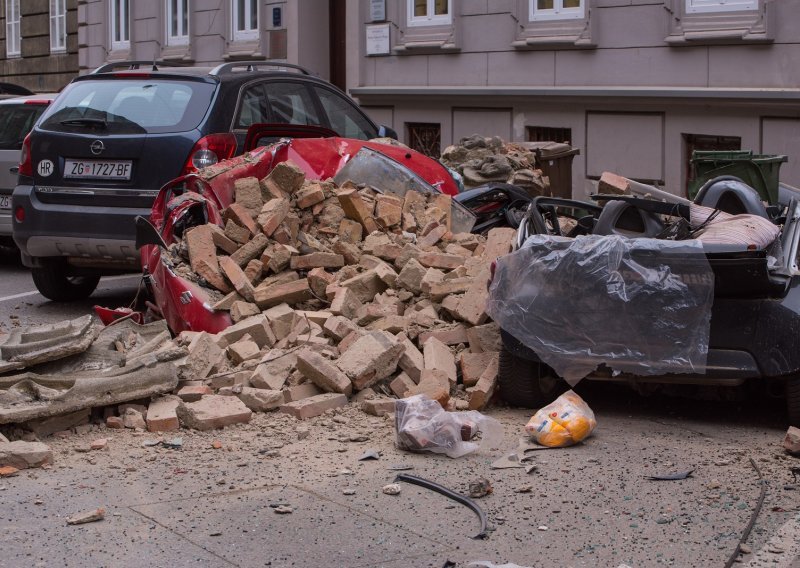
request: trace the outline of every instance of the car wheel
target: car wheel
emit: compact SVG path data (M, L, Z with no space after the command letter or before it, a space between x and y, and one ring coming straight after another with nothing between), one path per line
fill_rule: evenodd
M786 397L787 413L790 426L800 427L800 375L793 375L786 379Z
M530 408L539 408L551 402L567 389L566 383L560 378L546 365L518 357L503 348L499 354L498 381L500 397L509 405Z
M61 302L73 301L88 298L96 288L100 279L100 275L91 275L75 276L68 273L66 263L48 261L42 263L42 266L31 269L33 281L37 289L42 295L51 300Z

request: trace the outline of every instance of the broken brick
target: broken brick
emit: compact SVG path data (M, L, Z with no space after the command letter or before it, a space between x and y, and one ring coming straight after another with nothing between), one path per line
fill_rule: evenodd
M279 408L279 412L288 414L302 420L318 416L325 413L327 411L347 405L348 401L347 396L337 393L326 393L314 396L287 403Z
M470 392L469 405L469 410L483 410L488 404L496 388L498 371L498 356L494 356L489 365L482 374L476 385Z
M300 256L292 256L290 266L292 270L309 270L315 268L341 268L345 265L344 257L338 254L319 252Z
M378 229L377 223L373 217L372 207L365 202L355 187L340 189L336 194L343 210L348 218L359 222L364 228L368 234Z
M448 329L441 329L423 332L419 336L418 340L420 345L424 345L428 339L434 337L446 345L455 345L468 343L468 339L466 329L463 325L457 325Z
M301 188L305 179L305 175L302 169L289 160L283 162L279 162L271 171L268 176L261 181L262 192L265 190L268 196L278 198L293 194Z
M338 234L342 241L350 243L356 243L361 242L363 235L363 230L362 226L359 222L349 219L343 219L339 225Z
M404 398L408 392L414 388L417 384L405 373L401 373L393 379L389 385L389 387L393 394L399 398Z
M230 258L241 267L245 266L251 261L258 258L264 251L269 243L269 240L266 235L259 233L251 240L238 249Z
M459 360L461 371L463 384L468 387L475 386L483 373L492 361L499 353L495 352L470 353L465 351L460 354Z
M297 208L305 209L310 207L325 200L325 195L322 186L316 183L309 183L298 190L295 196Z
M434 252L423 252L417 256L417 260L425 267L443 269L453 269L461 266L464 262L464 258L460 256L450 254Z
M147 430L151 432L173 431L179 429L180 426L176 410L181 401L180 397L164 396L156 399L151 402L147 410L146 419Z
M199 385L195 386L184 386L178 390L177 395L180 400L184 402L194 402L201 399L205 395L212 394L211 389L205 385Z
M211 232L212 240L218 249L220 249L230 255L239 249L241 243L235 242L227 236L223 230L218 226L209 222L208 226Z
M248 242L252 235L250 231L232 220L227 220L223 232L225 237L226 237L231 241L242 245ZM236 249L238 251L238 245Z
M263 205L263 201L259 181L256 177L246 177L234 180L234 185L235 203L239 204L250 212L251 217L255 217L258 213Z
M287 403L294 402L319 395L324 393L314 384L310 382L284 389L283 388L284 400Z
M233 203L224 210L223 217L226 221L231 221L244 228L248 231L250 235L254 235L258 232L258 228L255 223L252 212L247 209L238 203Z
M306 377L326 392L333 392L348 395L352 394L353 386L349 378L331 362L323 357L319 354L309 349L304 349L297 353L297 369Z
M265 412L279 408L284 402L284 398L283 393L279 390L271 390L247 387L239 387L234 390L235 396L250 410L254 412Z
M181 403L177 408L177 413L181 423L186 427L202 431L222 428L235 424L250 422L252 413L238 398L234 397L215 395L206 395L200 401L189 403Z
M457 378L457 371L454 357L449 348L443 343L434 337L430 337L425 343L423 347L424 361L425 369L433 369L443 371L449 379L451 386L455 385Z
M372 385L394 373L404 348L403 344L398 342L389 334L381 332L373 332L359 338L337 361L336 365L352 380L355 390L360 390Z
M273 199L266 202L258 216L258 223L264 235L271 236L282 223L289 213L290 209L290 202L286 199L283 198L279 199Z
M381 417L395 412L396 400L391 398L373 398L369 399L366 399L361 402L361 408L363 412L375 416Z
M239 265L229 257L219 257L219 263L222 270L235 289L247 302L254 302L254 289L251 283Z

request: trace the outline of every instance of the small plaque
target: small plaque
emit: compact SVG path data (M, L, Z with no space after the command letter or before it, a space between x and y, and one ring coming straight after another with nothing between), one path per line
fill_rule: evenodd
M381 24L379 25L371 25L366 27L366 55L385 55L390 54L390 24Z
M386 20L386 15L385 0L370 0L370 21L375 22L381 22Z

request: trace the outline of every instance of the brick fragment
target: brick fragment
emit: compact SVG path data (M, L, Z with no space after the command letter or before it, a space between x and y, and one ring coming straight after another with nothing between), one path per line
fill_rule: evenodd
M402 209L403 201L396 197L389 195L380 195L376 197L375 214L376 219L383 227L390 228L401 224L402 218Z
M256 284L260 279L263 273L263 263L257 259L253 259L248 262L245 267L244 270L246 276L251 283Z
M319 395L323 393L318 386L310 382L299 385L283 389L282 391L284 395L284 401L287 403L298 401Z
M326 288L335 281L335 277L333 274L329 273L322 268L315 268L308 272L307 277L309 281L309 285L316 296L322 298L326 298Z
M270 347L275 344L276 339L267 319L263 314L260 314L246 319L231 326L219 333L217 337L221 340L223 346L227 346L236 342L246 335L249 335L259 348Z
M223 219L227 221L232 221L244 228L252 235L254 235L258 232L258 228L255 223L253 213L238 203L233 203L226 208L223 213Z
M250 410L254 412L265 412L279 408L284 402L284 397L282 391L278 390L271 390L248 387L239 387L234 390L234 393L241 402Z
M456 317L474 326L486 323L488 316L485 311L488 298L488 285L490 277L490 269L488 264L473 281L456 308Z
M308 279L306 278L282 284L273 285L263 288L263 284L255 289L255 303L262 309L270 307L281 303L296 304L312 298L311 290L308 283Z
M277 341L285 338L292 330L297 320L297 315L293 309L286 303L282 303L268 309L263 312L269 322Z
M173 431L179 429L180 425L177 415L177 407L181 402L180 397L170 396L164 396L156 399L151 402L147 411L146 418L147 430L151 432Z
M218 261L215 256L213 263L209 262L202 258L196 262L196 267L193 267L193 271L206 281L212 287L226 294L234 290L222 274L220 270Z
M260 357L260 349L256 342L243 337L235 343L228 346L226 351L229 357L234 364L239 365L246 361Z
M498 325L494 322L486 324L467 328L467 334L469 341L470 351L474 353L487 352L498 352L502 350L502 342Z
M465 351L459 355L459 364L461 371L463 384L468 387L475 386L483 373L488 367L494 358L498 356L497 352L470 353Z
M417 245L422 249L433 247L441 240L448 231L447 227L443 225L438 225L428 233L417 240Z
M122 418L117 416L110 416L106 418L106 427L112 429L124 429L125 427Z
M359 222L364 228L368 234L379 229L373 215L372 206L367 204L354 186L350 188L343 188L337 191L336 195L347 218Z
M432 300L436 302L441 302L447 296L454 294L460 294L466 292L471 289L474 283L474 279L470 277L465 277L461 278L445 278L438 282L432 283L428 292Z
M223 232L225 237L226 237L231 241L240 245L244 244L249 241L249 240L252 235L250 231L238 224L232 220L227 220ZM238 251L238 246L234 249Z
M290 203L288 199L283 198L279 199L273 199L266 202L258 216L258 225L265 236L272 236L290 212Z
M435 369L427 369L422 372L419 384L415 386L406 393L405 398L419 394L423 394L436 401L444 408L446 408L450 399L450 383L446 372Z
M375 416L381 417L395 412L395 405L396 403L395 399L389 398L373 398L369 399L366 399L361 402L361 409L366 413Z
M296 194L296 205L300 208L305 209L313 206L325 200L324 190L320 184L312 182L303 186Z
M482 254L483 258L490 262L511 252L516 239L516 230L509 228L494 228L489 231L484 250Z
M434 337L430 337L425 343L423 347L424 363L425 369L431 369L443 371L447 376L451 386L455 385L457 378L457 371L454 357L449 348L443 343Z
M389 387L393 394L399 398L404 398L408 392L414 388L417 384L405 373L401 373L393 379L389 385Z
M419 336L418 342L423 345L431 338L435 338L446 345L455 345L468 343L468 338L465 326L461 325L456 325L448 329L441 329L423 332Z
M481 375L477 383L470 393L469 406L469 410L483 410L488 404L495 390L497 384L498 366L498 356L494 356L489 365Z
M287 403L279 408L279 412L288 414L302 420L318 416L325 413L327 411L347 405L348 400L346 395L337 393L325 393L314 396Z
M37 442L15 441L13 442L0 443L0 466L12 467L19 470L29 468L34 468L53 463L53 453L45 443Z
M269 243L269 240L266 235L259 233L248 242L238 249L230 258L241 267L245 266L251 261L260 257Z
M446 194L440 193L434 195L429 201L429 205L439 209L445 213L444 224L449 231L451 227L452 196Z
M295 369L296 363L296 353L292 351L286 351L278 349L271 349L258 365L249 378L250 385L256 388L275 390L281 390L291 374Z
M213 395L206 395L200 401L189 403L181 403L177 408L177 413L180 421L185 427L203 431L222 428L230 425L249 422L253 413L236 397Z
M339 225L338 234L342 241L350 243L358 243L362 241L363 235L363 230L362 226L359 222L349 219L343 219Z
M300 256L294 256L291 258L290 267L293 270L308 270L316 268L340 268L344 266L345 260L342 255L322 252L317 252Z
M349 396L353 390L353 386L349 378L331 362L323 357L318 353L309 349L302 349L297 355L297 369L307 378L320 387L323 391L330 392L341 393Z
M247 302L254 302L254 290L253 286L239 265L229 257L219 257L219 263L223 272L235 289Z
M193 271L198 272L198 266L201 261L205 262L213 269L217 267L216 246L213 241L212 230L208 225L201 225L192 228L186 232L185 236L189 257L190 265Z
M187 402L194 402L201 399L205 395L212 394L211 389L205 385L197 385L195 386L185 386L179 389L177 393L177 396L180 401Z
M350 319L356 317L357 313L361 306L359 299L355 292L349 288L339 288L335 294L329 309L332 314L341 316Z
M338 342L342 340L352 332L358 329L357 325L349 318L336 315L332 315L325 323L323 327L324 333Z
M417 259L422 266L443 269L454 269L460 266L464 263L464 258L460 256L451 254L432 252L423 252L417 256Z
M791 454L796 455L800 454L800 428L790 426L786 433L783 443L784 449Z
M291 248L284 245L279 244L267 250L263 253L261 258L262 262L266 262L266 265L273 273L278 274L288 267L291 258L293 254Z
M235 202L249 211L252 217L256 216L263 205L263 200L259 180L254 177L237 178L234 182L234 186Z
M234 241L227 236L222 228L212 223L208 224L212 236L212 240L217 248L222 250L227 254L231 254L238 250L240 243Z
M267 201L267 197L283 197L293 194L301 188L305 179L305 174L302 169L290 160L279 162L273 169L268 176L261 181L262 192L266 192L265 201Z
M381 278L377 270L373 269L362 273L352 278L339 283L341 287L349 289L353 291L360 302L364 303L372 301L376 294L381 293L386 290L388 286Z
M611 172L602 172L598 185L598 193L618 195L625 195L630 194L630 185L628 179Z

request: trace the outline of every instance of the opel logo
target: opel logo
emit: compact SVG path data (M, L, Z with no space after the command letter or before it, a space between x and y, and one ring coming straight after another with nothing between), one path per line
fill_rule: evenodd
M98 155L100 154L104 151L105 147L102 141L100 140L96 140L90 144L90 149L93 155Z

